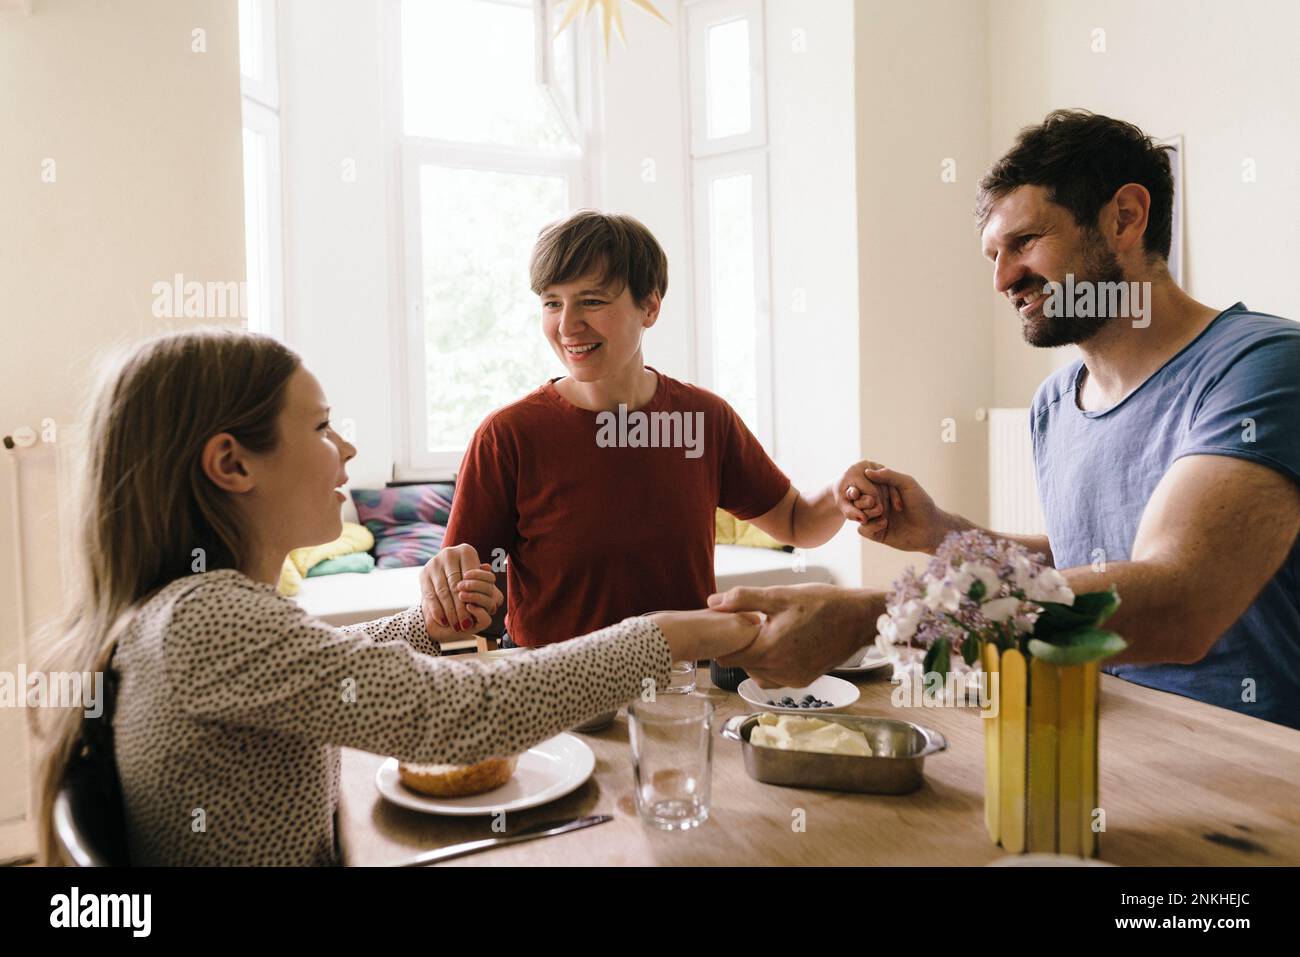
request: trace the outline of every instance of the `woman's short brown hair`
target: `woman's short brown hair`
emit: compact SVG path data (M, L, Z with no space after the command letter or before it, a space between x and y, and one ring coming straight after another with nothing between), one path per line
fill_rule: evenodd
M586 209L545 227L540 233L530 261L530 284L534 295L555 284L569 282L590 274L598 274L602 285L609 286L616 282L627 288L636 304L642 304L653 291L661 297L666 293L668 278L667 260L663 249L650 231L634 217Z

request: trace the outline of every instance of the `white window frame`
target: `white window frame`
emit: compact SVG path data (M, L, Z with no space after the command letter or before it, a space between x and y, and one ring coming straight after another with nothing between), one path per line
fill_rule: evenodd
M448 141L404 133L401 51L401 0L387 0L385 31L388 64L387 139L393 145L397 187L393 196L400 268L393 279L398 304L393 342L397 345L394 382L394 480L440 480L454 477L465 450L428 451L426 352L423 308L420 170L427 165L497 172L564 176L570 205L576 209L592 202L591 136L586 134L593 111L592 89L596 68L586 32L580 33L576 45L577 111L563 109L564 98L554 86L553 60L548 51L538 59L538 72L549 99L557 103L557 112L578 143L577 149L529 149ZM517 5L535 4L539 23L548 21L558 0L496 0ZM538 47L551 48L538 37ZM579 23L566 29L582 29Z
M285 337L283 203L282 155L278 61L278 0L261 0L261 16L254 24L261 31L263 58L261 66L263 75L260 80L241 72L240 76L242 128L260 134L268 145L268 167L265 221L259 224L267 239L264 261L265 286L257 291L246 285L250 295L259 293L262 321L253 329L280 339ZM246 246L250 234L246 207L245 230ZM246 261L252 258L252 251L245 248ZM245 183L245 196L249 186Z
M716 179L739 174L750 174L752 186L752 217L754 244L755 364L757 422L753 424L756 436L770 451L774 428L773 398L771 384L772 354L772 321L770 275L770 233L768 217L768 159L766 150L761 149L700 158L693 161L693 220L696 239L694 243L696 339L698 361L703 383L711 388L717 380L714 363L714 343L712 315L713 278L712 263L710 183Z
M764 13L762 0L688 0L685 7L690 81L689 95L690 111L691 153L696 157L767 146L765 78ZM750 109L751 129L746 133L712 139L708 137L708 106L707 87L708 65L708 34L709 28L742 18L749 22L750 80Z
M261 0L262 17L253 26L261 32L264 57L261 65L263 76L260 80L242 72L241 64L241 95L258 102L278 113L279 106L278 41L277 19L278 15L278 0ZM240 0L240 7L245 6L245 0Z
M772 456L776 455L773 403L774 381L772 347L770 196L769 192L765 81L765 24L763 0L686 0L685 9L691 166L692 221L691 238L695 270L694 285L696 365L697 380L707 388L715 388L714 353L714 327L711 314L712 285L709 181L720 176L745 172L752 176L754 247L757 421L753 432ZM707 30L712 26L742 17L748 18L750 26L751 132L712 140L707 139Z

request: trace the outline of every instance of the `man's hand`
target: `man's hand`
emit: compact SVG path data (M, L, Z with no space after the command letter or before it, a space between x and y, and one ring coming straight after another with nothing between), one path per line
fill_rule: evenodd
M709 606L716 611L759 612L767 617L752 645L718 660L723 667L743 667L760 687L803 687L837 666L875 638L875 621L885 608L882 593L819 584L759 588L738 587L709 597Z
M932 553L940 545L947 534L959 526L949 514L938 508L931 497L912 476L886 468L875 462L864 461L850 468L841 481L840 508L847 519L859 523L858 533L862 536L900 550ZM890 504L887 514L874 518L854 507L865 497L887 499Z
M420 574L421 602L427 634L436 640L446 640L456 633L473 634L489 626L493 615L504 599L495 582L495 576L489 564L480 564L475 549L468 544L446 547L426 563Z

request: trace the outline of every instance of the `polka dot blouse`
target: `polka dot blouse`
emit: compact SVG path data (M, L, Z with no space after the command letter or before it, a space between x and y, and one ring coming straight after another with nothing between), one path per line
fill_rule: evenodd
M658 625L636 617L572 641L495 660L439 658L439 645L427 637L419 607L366 624L336 628L308 616L297 604L234 570L219 570L177 579L145 603L120 641L112 665L121 678L113 723L117 764L127 811L128 845L133 865L319 865L339 863L335 833L341 745L418 763L469 763L518 752L638 695L646 677L667 686L671 654Z

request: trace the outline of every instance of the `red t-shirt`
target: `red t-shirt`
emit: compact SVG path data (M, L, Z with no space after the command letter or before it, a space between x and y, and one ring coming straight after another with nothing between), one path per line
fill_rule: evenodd
M727 402L712 393L658 373L655 395L644 409L628 411L620 431L617 413L599 413L575 407L560 395L552 380L519 401L494 412L477 428L458 473L446 544L472 544L483 562L491 562L496 548L508 555L506 628L513 642L529 648L580 636L631 616L653 611L703 608L714 587L715 510L720 506L743 520L760 516L779 504L791 484Z

